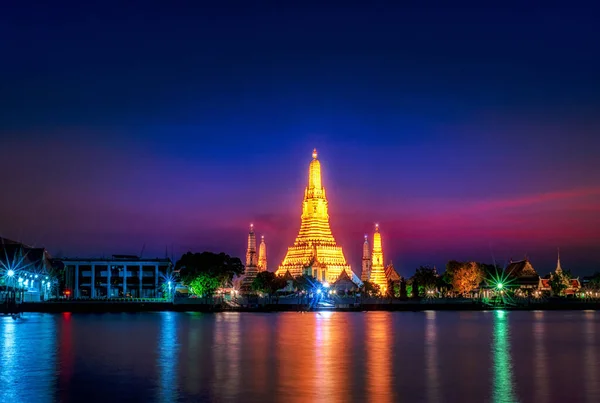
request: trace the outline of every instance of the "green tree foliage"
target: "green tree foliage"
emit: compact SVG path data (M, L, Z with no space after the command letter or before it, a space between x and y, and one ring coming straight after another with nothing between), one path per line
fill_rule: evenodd
M206 282L209 277L218 283L217 287L230 285L234 276L240 276L244 271L244 267L239 258L230 256L224 253L215 254L210 252L196 253L187 252L176 263L175 269L180 271L180 278L183 283L190 286L195 279L202 274L202 281Z
M400 283L401 282L397 281L388 280L387 285L387 297L394 298L398 298L400 295Z
M564 295L566 290L570 285L571 275L570 271L562 271L557 273L557 272L553 273L549 282L551 288L554 295L560 296Z
M443 278L444 282L450 285L452 285L454 272L460 268L464 263L463 262L459 262L455 260L450 260L452 261L448 261L446 265L446 269L442 278Z
M295 277L294 279L293 286L299 291L304 291L309 292L311 291L320 285L320 283L315 277L308 275L304 274Z
M276 276L274 272L264 271L258 273L252 284L252 290L271 294L275 294L278 290L283 288L287 285L287 281L285 280L283 276Z
M420 290L421 292L420 287L422 287L416 278L414 278L413 277L411 286L412 293L411 297L414 298L418 298L419 296Z
M365 281L363 284L362 288L362 292L371 297L380 296L381 293L380 286L370 281Z
M415 272L412 278L414 282L415 281L421 286L427 289L431 288L435 288L438 280L438 275L435 269L428 266L420 266Z
M403 279L400 284L399 297L402 298L406 298L407 296L407 285L405 280Z
M599 289L600 291L600 272L596 272L590 279L590 280L587 287L592 290L598 291Z
M216 290L216 289L220 287L222 283L218 278L207 272L200 272L190 281L186 283L193 294L201 297L212 296Z

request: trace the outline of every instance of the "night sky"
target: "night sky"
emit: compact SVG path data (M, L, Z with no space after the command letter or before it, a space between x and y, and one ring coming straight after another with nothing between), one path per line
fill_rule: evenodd
M600 269L600 34L598 10L567 1L562 7L503 4L493 9L481 2L402 7L379 1L336 7L307 2L259 2L251 8L248 2L47 2L7 1L0 11L0 168L2 172L0 236L46 246L54 256L89 256L125 253L164 258L166 247L176 260L183 252L209 250L243 257L249 222L267 239L270 270L275 270L299 229L302 198L313 147L318 149L329 199L332 230L354 270L359 273L363 234L371 234L376 221L381 226L386 261L391 260L402 275L410 275L421 263L441 267L451 259L504 263L527 255L541 275L554 269L560 246L562 267L583 275Z

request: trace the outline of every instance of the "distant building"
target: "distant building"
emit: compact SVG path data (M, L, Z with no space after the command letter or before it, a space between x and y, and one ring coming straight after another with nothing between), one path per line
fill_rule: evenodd
M262 234L261 238L261 242L259 247L258 264L258 272L267 271L267 258L266 245L264 237Z
M371 271L370 274L369 281L379 286L382 295L386 295L388 282L385 274L385 270L381 235L379 231L379 226L377 223L375 226L375 232L373 238L373 243Z
M544 278L540 278L539 283L539 291L550 292L552 291L550 284L550 282L555 274L561 275L563 272L560 261L560 255L558 255L557 266L554 272ZM564 292L565 295L572 295L578 292L582 287L581 283L578 277L576 278L569 278L567 287Z
M511 286L523 293L530 293L538 290L539 283L541 278L528 259L526 258L519 261L511 261L504 272L511 278Z
M20 242L0 237L0 275L2 289L13 288L17 289L23 292L23 300L28 301L36 301L45 300L57 295L57 289L59 285L59 278L55 275L56 269L60 268L60 263L53 259L45 248L34 247Z
M246 292L250 291L254 280L259 271L257 256L256 238L253 224L250 225L247 242L246 261L244 274L241 280L241 291ZM266 248L265 251L266 254ZM265 258L266 261L266 255Z
M284 275L288 270L293 277L308 273L320 281L334 283L345 270L350 278L356 277L347 261L341 247L337 243L332 233L329 220L328 205L325 188L322 184L321 171L321 166L316 149L312 152L312 160L309 165L308 185L305 189L302 209L300 229L293 245L289 247L283 260L276 271L276 275Z
M121 297L144 298L163 298L162 286L170 275L173 267L171 260L167 258L143 259L137 256L125 255L112 255L112 258L67 258L61 259L65 266L66 288L70 291L73 298L114 298Z
M371 254L369 246L367 234L364 237L362 263L361 282L369 281L371 275L371 269L372 263L371 258Z
M530 294L536 291L545 292L551 292L550 281L555 273L562 273L559 255L557 262L557 266L554 272L547 276L542 278L533 267L527 258L519 261L511 261L504 272L512 279L511 283L511 287L515 288L518 293L523 294ZM568 295L574 294L581 289L581 284L579 278L571 278L568 286L564 294Z

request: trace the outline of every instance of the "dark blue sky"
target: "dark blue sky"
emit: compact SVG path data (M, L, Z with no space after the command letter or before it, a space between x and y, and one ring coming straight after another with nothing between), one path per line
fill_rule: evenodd
M274 270L298 229L302 194L312 147L319 148L331 206L332 227L351 264L358 269L362 234L371 231L374 221L381 224L387 256L407 275L419 264L443 265L449 259L503 260L528 254L541 273L552 269L557 246L562 248L563 266L584 272L600 269L600 35L598 7L572 2L541 6L504 2L495 7L480 2L397 6L391 2L353 2L342 7L303 2L263 2L251 6L246 2L115 2L5 2L0 17L0 132L0 168L6 174L0 235L47 245L53 253L80 254L138 253L146 243L146 254L164 254L165 245L174 245L175 255L191 250L213 249L242 256L249 221L268 238L270 267Z

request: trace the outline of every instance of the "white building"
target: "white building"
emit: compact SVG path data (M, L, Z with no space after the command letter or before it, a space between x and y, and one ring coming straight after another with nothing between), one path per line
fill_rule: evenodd
M61 259L65 266L66 284L66 292L73 298L162 298L164 293L163 286L171 274L173 266L171 260L166 258L145 259L129 255L114 255L110 258L69 258Z

